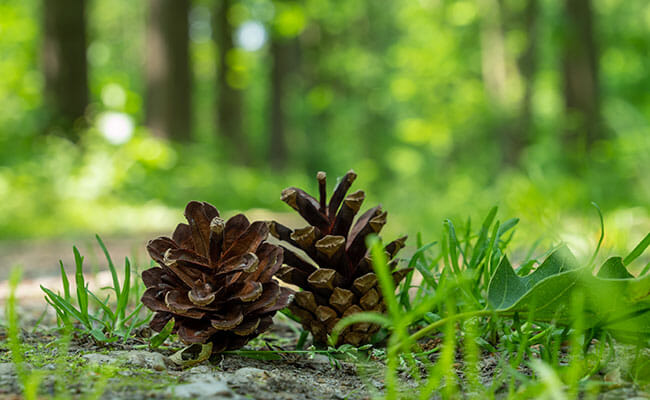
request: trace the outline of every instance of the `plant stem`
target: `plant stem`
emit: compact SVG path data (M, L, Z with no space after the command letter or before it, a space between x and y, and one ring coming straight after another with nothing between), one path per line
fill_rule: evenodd
M478 316L492 315L496 312L492 310L479 310L477 311L472 311L456 314L449 317L444 318L432 323L416 332L409 337L409 342L414 342L432 332L436 330L447 323L451 321L462 320Z

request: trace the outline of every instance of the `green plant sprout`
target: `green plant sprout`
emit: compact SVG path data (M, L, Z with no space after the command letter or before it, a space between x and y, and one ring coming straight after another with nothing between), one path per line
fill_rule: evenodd
M77 329L92 336L97 342L113 342L121 338L125 341L129 338L134 330L148 322L151 316L150 311L141 317L140 312L143 305L139 303L132 311L127 312L132 284L138 286L141 282L132 282L131 275L131 265L129 259L125 258L122 286L120 283L117 271L106 247L99 236L96 236L98 243L105 255L114 286L107 288L114 293L115 299L113 305L110 294L103 299L89 289L84 277L83 268L84 257L80 255L78 249L74 246L76 296L73 300L70 284L63 264L60 260L60 269L63 288L63 295L55 293L50 289L40 286L45 293L45 300L55 309L59 326L68 329ZM89 303L89 298L96 306L96 311L92 312Z

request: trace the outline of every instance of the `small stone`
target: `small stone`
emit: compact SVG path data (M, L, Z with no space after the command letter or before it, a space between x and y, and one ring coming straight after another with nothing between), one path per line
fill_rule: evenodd
M206 374L213 372L213 370L210 366L206 365L200 365L186 370L185 372L187 375L191 375Z
M97 364L105 364L112 363L116 361L116 358L113 357L105 354L97 353L88 353L90 354L85 354L82 356L88 363Z
M0 374L1 376L10 375L15 375L15 369L13 363L0 363Z
M326 356L322 354L316 354L308 361L316 367L321 368L331 368L331 363L330 359Z
M167 392L178 398L233 398L234 394L230 389L225 382L218 380L211 374L201 374L199 375L194 375L189 378L190 382L188 383L175 386L169 388Z
M250 382L254 380L259 381L265 381L271 376L268 372L262 369L250 367L245 367L237 370L232 374L232 380L238 383L246 382Z
M120 351L114 353L119 359L126 363L136 367L151 369L158 371L162 371L166 369L165 357L160 353L144 351Z

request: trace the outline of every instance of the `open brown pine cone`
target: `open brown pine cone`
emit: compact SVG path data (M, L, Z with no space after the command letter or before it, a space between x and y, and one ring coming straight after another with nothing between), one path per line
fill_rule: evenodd
M272 235L305 253L310 260L304 258L295 251L284 246L284 264L277 275L282 280L301 288L290 305L290 310L299 317L304 328L310 331L317 342L327 343L327 337L340 319L349 315L363 311L384 312L386 308L372 268L371 259L366 244L366 237L370 234L378 234L386 223L387 213L377 206L368 210L352 223L365 198L364 192L360 190L345 196L357 175L351 170L338 183L328 204L326 198L326 175L323 171L316 174L319 185L319 201L299 188L291 187L282 191L282 200L292 207L310 224L306 228L293 230L277 222L270 222ZM352 344L356 346L367 343L380 326L366 323L357 323L349 327L340 337L339 342ZM403 236L387 245L385 249L394 280L398 284L411 269L395 270L397 263L395 256L404 245L407 237Z
M149 242L146 247L150 255L160 266L143 271L142 277L147 289L142 297L142 302L156 313L149 325L153 330L160 331L171 318L175 319L174 331L187 344L213 342L213 352L240 348L250 340L266 330L272 323L272 318L276 311L288 306L293 291L281 286L272 278L282 265L284 252L278 247L265 241L270 230L265 222L250 222L241 213L225 221L220 218L217 209L208 203L193 201L186 205L185 216L189 224L180 223L171 237L160 237Z

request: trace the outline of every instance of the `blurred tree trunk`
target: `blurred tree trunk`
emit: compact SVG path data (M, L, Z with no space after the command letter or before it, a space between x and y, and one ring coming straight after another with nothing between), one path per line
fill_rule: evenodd
M46 103L51 109L53 113L52 119L49 123L51 129L63 129L63 135L73 140L78 140L79 134L75 123L82 119L89 101L86 52L85 11L85 0L44 0L43 5L44 26L42 54L42 64L45 81L45 95Z
M592 5L591 0L565 0L565 6L567 22L563 62L565 110L567 120L566 127L566 140L568 153L578 157L586 155L593 144L602 134L600 123L597 50L594 38Z
M506 72L506 66L504 30L502 22L502 0L480 0L480 8L482 17L481 28L481 41L482 73L486 91L491 99L496 102L497 107L503 107L505 100Z
M288 152L286 134L286 125L287 117L285 100L287 96L287 82L291 74L298 64L298 55L297 42L295 38L284 38L274 35L271 41L270 48L272 61L271 74L270 109L270 131L269 160L272 168L276 170L282 170L286 165L288 156Z
M524 88L524 92L521 101L521 105L519 119L517 128L509 141L509 147L506 151L506 159L509 164L515 164L519 163L523 150L530 144L534 131L532 103L537 65L538 33L538 26L539 0L527 0L526 5L523 11L523 15L519 19L523 22L526 33L527 44L522 54L519 59L519 69Z
M482 74L486 92L494 113L494 126L495 136L499 138L501 154L501 163L507 166L517 166L522 149L522 132L516 125L506 101L508 72L508 61L505 50L505 26L506 12L503 0L481 0L479 4L482 17L481 26L481 40Z
M189 50L189 25L188 18L190 6L190 0L149 0L149 13L147 29L146 72L147 77L146 112L146 124L156 136L185 141L191 138L191 80Z
M336 42L333 33L327 31L322 27L322 22L315 19L310 19L308 24L298 39L300 50L301 61L299 65L299 75L303 82L302 93L307 101L310 93L319 89L332 86L332 79L324 72L322 68L326 54L330 51L332 43ZM330 169L334 167L329 164L328 149L328 141L332 139L328 137L329 108L316 107L305 100L304 124L301 124L302 144L301 148L296 149L296 143L291 143L294 151L294 159L298 159L300 163L305 168L305 172L311 175L317 171Z
M236 0L216 0L214 30L214 38L218 51L217 88L218 92L217 121L219 133L224 139L230 151L225 154L232 154L232 160L241 163L247 163L249 159L248 148L243 130L242 90L232 86L230 82L235 76L235 72L229 67L228 56L234 50L233 28L228 19L228 12Z

